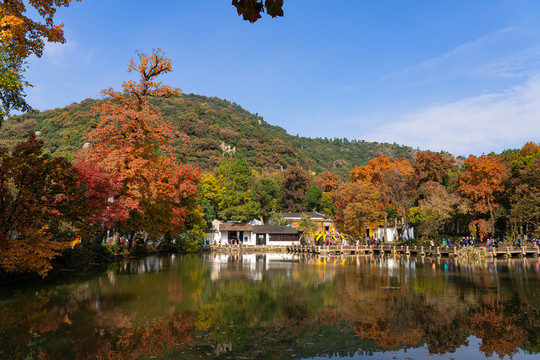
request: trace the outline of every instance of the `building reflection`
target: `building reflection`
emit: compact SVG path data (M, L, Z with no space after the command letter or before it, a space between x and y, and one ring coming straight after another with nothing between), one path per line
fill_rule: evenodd
M247 254L235 253L214 253L205 256L205 260L211 264L211 278L213 282L222 279L244 278L256 281L261 281L264 276L270 276L277 273L292 278L294 273L293 268L291 264L298 261L297 257L291 254L281 253Z

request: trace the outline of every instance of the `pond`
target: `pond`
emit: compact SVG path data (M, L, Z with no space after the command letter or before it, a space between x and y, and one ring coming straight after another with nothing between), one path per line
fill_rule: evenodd
M323 359L468 359L495 358L540 359L540 262L536 259L514 259L464 264L451 259L357 257L301 257L284 254L212 254L190 256L151 257L112 265L105 270L62 277L40 283L4 287L0 288L0 359L206 359Z

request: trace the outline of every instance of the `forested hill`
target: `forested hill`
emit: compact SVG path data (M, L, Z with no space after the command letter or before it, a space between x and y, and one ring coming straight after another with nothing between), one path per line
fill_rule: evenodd
M190 94L186 94L181 97L165 99L155 103L163 113L165 118L190 137L188 147L178 145L175 150L183 161L196 164L205 170L209 170L221 162L224 157L244 158L256 169L276 170L298 162L304 169L316 172L330 170L343 176L347 175L354 165L363 165L380 153L391 158L405 157L411 160L415 150L404 146L343 139L308 138L290 135L282 128L268 124L262 117L250 113L234 103L217 98ZM79 103L75 103L63 108L25 114L5 121L0 129L0 144L11 147L31 132L37 132L38 136L44 140L46 147L53 155L66 157L71 160L75 159L76 153L84 145L84 135L98 123L92 112L92 107L97 100L87 99Z

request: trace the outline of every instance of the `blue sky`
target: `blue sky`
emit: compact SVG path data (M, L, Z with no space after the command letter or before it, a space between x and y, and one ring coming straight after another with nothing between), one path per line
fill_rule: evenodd
M173 63L173 72L162 78L163 83L181 88L184 92L224 98L262 116L268 123L284 127L289 133L312 137L333 137L403 144L424 150L445 150L459 155L478 154L520 147L527 141L540 142L540 0L452 0L430 1L284 0L285 18L273 19L265 15L253 25L242 20L229 0L186 1L83 0L57 12L57 20L65 24L66 44L48 44L42 58L29 58L26 77L35 87L27 90L29 104L40 110L53 109L91 97L98 98L101 89L111 87L118 89L123 80L132 79L126 71L128 62L138 50L149 52L155 47L161 47Z

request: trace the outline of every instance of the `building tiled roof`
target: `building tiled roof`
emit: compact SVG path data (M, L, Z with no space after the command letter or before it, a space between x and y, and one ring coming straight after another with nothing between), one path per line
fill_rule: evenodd
M257 234L298 234L299 232L298 230L292 227L288 226L266 225L260 225L256 226L253 226L253 231Z
M253 226L249 223L245 224L239 223L223 223L219 224L219 231L253 231Z

